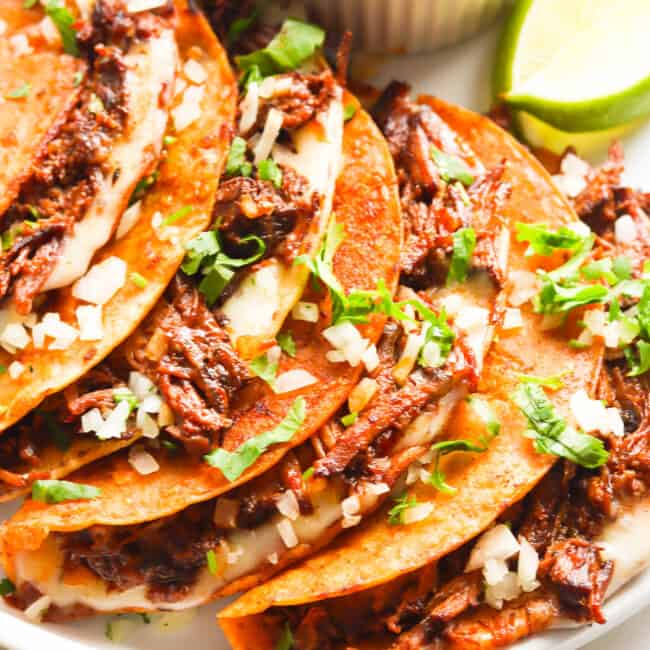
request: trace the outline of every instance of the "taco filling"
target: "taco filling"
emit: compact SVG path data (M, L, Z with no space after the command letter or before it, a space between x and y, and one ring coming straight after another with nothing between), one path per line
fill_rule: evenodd
M11 353L25 346L5 328L13 322L30 338L20 322L34 312L48 309L42 302L46 292L70 286L87 273L93 255L115 235L121 217L139 181L155 170L161 153L174 89L178 56L174 33L165 13L141 12L130 15L118 1L100 0L95 5L90 19L78 33L76 43L88 68L76 78L78 96L61 125L51 136L16 197L0 218L3 251L0 260L0 298L4 304L2 315L5 331L1 344ZM31 318L27 327L36 325Z
M49 597L48 618L72 616L94 611L173 609L186 608L255 582L323 545L342 530L356 526L386 499L413 461L426 454L434 438L443 430L451 411L475 384L491 339L493 316L505 264L504 241L499 213L509 194L500 169L487 172L459 137L425 104L412 104L403 88L397 95L391 87L391 97L380 104L393 120L415 115L407 128L416 131L424 149L435 146L439 156L425 191L415 171L404 164L410 144L403 141L401 155L397 155L401 202L436 226L440 235L420 248L421 273L408 272L395 300L382 282L373 290L343 292L330 264L344 235L334 221L311 269L315 280L328 290L323 305L331 310L330 324L321 334L331 347L326 356L334 364L364 365L366 372L334 419L292 451L273 469L222 496L191 506L167 518L130 526L91 526L77 532L51 533L37 552L16 554L15 565L20 584L33 593ZM353 323L363 323L375 310L390 316L378 345L368 344ZM188 414L162 433L163 444L184 429L186 433L203 411L189 400L193 392L179 391L189 406ZM205 459L233 479L240 473L224 449L215 449ZM176 368L184 336L182 326L169 339L165 368ZM216 363L200 365L203 369L227 369L231 379L242 377L230 352ZM131 451L162 465L169 448L155 449L156 445L138 446ZM458 243L460 234L474 233L478 231L477 255ZM463 172L464 185L443 168L442 158ZM183 302L197 312L199 301L186 293ZM177 414L164 380L157 385ZM413 248L418 244L415 219L409 225ZM310 301L297 303L310 321ZM271 348L264 357L269 365L280 350ZM135 346L141 359L147 356L146 346ZM179 370L174 370L173 381L183 380ZM213 341L210 350L220 350L220 343ZM144 329L144 340L155 341ZM280 391L281 374L274 383ZM431 126L428 135L420 125ZM387 109L388 101L399 104ZM41 574L39 566L50 567Z

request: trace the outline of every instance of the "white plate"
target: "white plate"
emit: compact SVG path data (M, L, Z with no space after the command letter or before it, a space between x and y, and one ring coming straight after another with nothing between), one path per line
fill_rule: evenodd
M215 623L215 615L223 601L200 609L190 625L172 632L159 630L155 625L139 625L123 644L111 643L105 636L107 618L102 618L63 625L35 625L4 605L0 607L0 646L15 650L122 650L180 650L228 650L228 646ZM477 110L486 110L488 106L490 70L497 32L496 28L470 42L436 54L374 60L365 67L377 81L385 82L391 79L401 79L411 82L415 92L427 92ZM574 650L605 634L650 603L650 572L646 572L623 589L604 607L609 622L605 626L593 625L573 630L558 630L541 635L518 645L516 650ZM648 187L650 176L650 123L625 142L627 173L627 180L631 185ZM637 640L620 629L592 650L607 650L624 647L628 650L647 648L647 626L641 614L634 625L625 627L636 631ZM14 510L15 506L0 507L0 518L5 518Z

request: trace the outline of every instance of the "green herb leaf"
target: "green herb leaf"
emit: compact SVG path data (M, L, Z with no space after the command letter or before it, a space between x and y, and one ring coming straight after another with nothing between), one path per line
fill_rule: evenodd
M39 0L24 0L23 4L23 8L25 9L29 9L34 7L38 1Z
M285 20L280 31L265 48L256 51L250 54L236 57L235 60L239 68L245 73L255 66L260 74L264 77L283 72L294 70L314 55L314 54L324 43L325 33L320 27L289 18Z
M190 214L194 210L193 206L184 206L173 213L167 217L162 221L162 225L165 226L170 225L183 218Z
M278 344L283 351L291 357L296 357L296 345L294 340L290 331L278 333L277 337L276 337Z
M215 302L234 275L233 269L244 267L258 260L263 256L266 248L264 242L258 237L252 235L242 238L243 243L253 242L258 248L250 257L241 259L231 258L223 252L217 230L212 230L201 234L186 244L187 253L180 269L188 275L194 275L200 273L204 276L199 285L199 290L205 297L210 306Z
M229 151L225 170L227 175L232 176L250 176L252 171L252 164L246 160L247 144L246 140L239 136L233 138Z
M79 56L79 50L76 38L76 32L73 26L75 22L75 18L63 4L62 0L47 0L44 7L46 13L51 19L57 28L60 34L65 52L73 56Z
M520 382L525 383L536 384L553 390L557 390L563 387L564 385L562 378L571 372L568 369L558 374L545 377L525 374L517 374L517 377Z
M160 174L159 170L155 170L153 173L139 180L135 187L133 192L129 200L129 206L130 206L142 199L146 192L155 184L158 179Z
M517 241L522 242L528 242L529 246L525 253L526 257L535 254L544 256L548 256L557 250L576 250L584 243L585 236L579 234L570 228L563 226L554 231L549 229L548 225L540 224L530 224L519 222L515 224L517 236L516 237Z
M127 402L129 409L129 414L139 407L139 401L135 394L126 388L116 388L113 394L113 398L116 404L118 404L121 402Z
M258 17L260 12L260 8L258 4L253 10L249 16L239 18L233 21L230 26L227 33L226 40L228 45L231 46L236 42L241 35L251 27Z
M73 482L57 480L37 480L32 485L32 499L50 504L58 503L71 500L87 500L99 497L102 491L98 488L90 485L86 485Z
M642 334L646 339L650 338L650 284L646 282L641 297L637 305L637 317Z
M254 374L266 382L269 386L274 387L276 376L278 368L278 362L276 361L270 362L266 353L255 358L250 362L249 367Z
M217 575L218 567L217 559L215 551L211 549L206 552L206 559L207 565L209 572L213 575Z
M627 375L633 377L643 375L650 370L650 343L640 340L636 344L638 359L631 346L625 349L625 355L630 369Z
M258 166L258 174L260 179L272 182L273 185L278 189L282 188L283 175L279 166L271 159L267 159L260 162Z
M306 482L307 481L312 477L315 471L315 469L313 466L309 468L302 474L302 480Z
M612 271L612 262L611 258L603 258L589 263L580 269L581 275L588 280L595 281L602 279L606 280L610 285L618 283L618 276Z
M288 621L284 626L282 634L277 643L274 650L292 650L294 647L294 639Z
M441 178L446 182L459 181L466 186L470 186L474 181L474 177L469 168L464 161L457 157L446 153L439 149L435 145L431 145L430 153L432 158L438 169Z
M400 525L404 524L404 515L407 510L417 505L417 500L415 496L409 496L406 492L400 496L394 499L395 504L388 512L389 524L394 525Z
M471 258L476 245L476 235L474 229L470 227L466 227L455 231L453 235L453 248L452 257L448 273L447 280L448 285L454 282L462 283L466 279L470 265Z
M458 489L446 483L446 477L440 468L440 461L443 456L456 452L475 452L480 453L486 451L486 446L482 444L478 444L469 440L461 439L443 441L432 445L431 449L436 452L434 469L431 475L430 484L438 490L446 494L454 494Z
M614 261L612 265L612 269L615 274L619 280L624 280L632 278L632 263L630 259L626 256L618 256Z
M169 135L165 135L163 139L163 144L166 146L170 146L173 144L177 141L177 137Z
M231 453L220 447L204 457L207 463L219 469L229 481L235 481L249 467L272 445L289 441L301 426L305 418L306 403L304 397L298 397L293 403L284 419L272 430L256 435L245 442Z
M359 416L358 412L354 411L342 417L341 418L341 423L346 427L350 426L356 422Z
M529 383L519 385L511 397L513 401L527 418L529 427L524 435L534 440L535 450L539 453L550 454L565 458L583 467L594 468L602 466L607 460L609 455L604 446L602 440L569 427L564 419L558 416L552 403L539 385Z
M130 279L138 288L143 289L147 286L148 282L140 273L136 272L131 272L129 276Z
M28 97L31 91L31 83L24 83L19 87L9 92L6 96L9 99L22 99Z
M73 85L74 87L78 87L81 83L85 74L81 71L78 71L74 74L73 79Z
M7 578L3 578L0 582L0 596L4 597L5 596L15 592L15 585Z
M352 119L356 113L358 109L356 105L352 103L349 103L344 106L343 114L344 122L346 122Z
M570 311L578 307L593 304L606 302L610 294L608 288L600 284L590 285L579 284L574 286L565 286L551 279L550 274L540 273L543 280L542 287L538 295L534 297L533 302L534 309L537 313L550 314Z

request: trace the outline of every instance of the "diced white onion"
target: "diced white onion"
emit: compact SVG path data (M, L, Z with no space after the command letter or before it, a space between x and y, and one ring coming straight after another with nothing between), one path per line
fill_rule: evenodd
M409 333L405 345L399 360L393 369L392 375L396 382L400 385L404 384L416 364L418 355L424 343L424 331L419 333Z
M145 438L153 439L158 437L159 433L159 426L155 420L140 406L138 409L136 417L136 426L141 430L142 434Z
M294 490L285 490L276 500L276 506L279 512L290 520L295 521L298 517L300 513L299 505Z
M614 225L614 232L617 243L626 244L633 244L637 237L637 230L635 222L629 214L624 214L617 219Z
M420 474L420 470L421 466L417 461L408 467L406 478L406 484L410 486L414 484L418 481Z
M470 572L483 567L488 559L496 559L505 560L517 554L519 550L519 544L510 529L505 524L498 524L484 533L479 539L472 550L466 567L464 572Z
M205 90L205 86L188 86L185 90L180 104L171 111L173 121L176 132L181 132L201 117L201 102L203 98Z
M162 407L162 398L157 394L151 394L144 397L141 402L139 408L146 413L152 413L154 414L159 413Z
M98 305L106 304L125 283L128 264L116 256L112 256L92 266L86 274L74 284L72 294L78 299Z
M35 621L40 621L42 617L50 606L52 602L51 597L44 594L24 610L24 615L28 618Z
M620 412L617 408L611 407L606 409L606 427L614 436L621 437L625 436L624 425Z
M6 32L7 27L7 23L4 20L0 19L0 36L4 35Z
M326 359L331 363L341 363L346 361L345 354L340 350L331 350L326 353Z
M141 201L138 201L126 209L121 218L117 228L115 238L120 239L128 233L138 221L141 213L141 209L142 205Z
M240 105L241 116L239 126L239 133L247 133L254 125L257 120L257 118L259 107L259 86L257 82L253 82L248 85L248 87L246 95Z
M333 347L344 355L345 359L351 366L356 367L360 363L364 353L368 346L368 340L363 338L355 326L349 322L346 321L330 327L323 331L323 336ZM332 361L332 357L328 356L328 360Z
M496 585L504 579L509 570L506 561L504 560L490 558L485 563L483 570L483 575L487 585Z
M130 409L129 404L125 401L121 401L116 406L107 416L99 431L96 432L97 438L104 440L114 438L119 438L122 434L126 432L126 425Z
M561 163L561 173L553 176L554 181L560 190L569 197L573 198L582 192L585 188L587 184L586 178L590 168L588 164L575 155L570 153L565 156Z
M244 548L241 546L237 546L232 550L228 550L226 553L226 564L231 565L236 564L239 560L244 554Z
M517 571L519 585L524 592L529 592L534 590L540 585L536 578L539 564L539 558L536 551L524 536L519 536L520 547Z
M30 337L27 331L23 325L19 323L8 323L5 327L0 336L0 342L2 346L11 348L9 351L13 353L16 349L23 349L30 343Z
M586 432L599 431L603 428L608 417L606 409L601 400L591 399L583 388L573 394L570 399L570 407L576 421L580 428Z
M443 360L440 345L434 341L429 341L423 346L421 354L422 366L430 368L436 368L443 364Z
M134 445L129 449L128 460L132 467L141 475L148 475L156 472L161 468L155 458L140 445Z
M427 518L433 512L434 506L430 503L421 503L405 510L402 516L403 523L407 525L421 521Z
M199 85L204 83L208 77L205 67L199 62L194 59L188 59L183 66L184 75L193 83Z
M269 554L267 557L268 562L273 565L277 565L279 561L279 557L277 552L276 552Z
M15 34L8 39L10 44L13 51L14 56L18 57L20 56L29 55L33 53L33 49L30 45L27 36L24 34Z
M155 384L145 375L137 371L131 371L129 375L129 390L141 401L155 393Z
M527 302L537 294L541 288L540 281L537 275L531 272L522 270L514 270L509 273L509 278L511 282L511 287L508 298L509 304L514 307L519 307Z
M75 328L61 320L59 314L54 312L49 312L44 315L42 322L45 334L55 340L47 348L51 350L61 350L66 349L79 337L79 331Z
M103 337L102 309L101 305L81 305L75 309L77 321L79 328L79 339L82 341L100 341Z
M128 0L127 7L127 11L130 13L136 13L154 9L164 6L166 4L166 0Z
M348 398L348 405L350 413L360 413L374 397L379 387L377 381L373 379L365 377L352 389Z
M376 346L375 344L372 344L367 347L362 356L362 361L368 372L372 372L378 367L379 363L379 359Z
M61 43L61 38L60 33L50 17L46 15L38 24L42 35L46 42L51 45L55 45Z
M351 495L343 500L341 503L341 509L344 517L350 517L358 514L360 510L360 500L358 495Z
M274 345L266 351L266 355L267 361L271 364L277 364L280 360L282 351L279 345Z
M279 394L295 391L318 382L317 379L310 373L303 369L293 369L279 375L276 379L274 386L275 392Z
M261 162L269 157L274 144L279 134L283 124L284 116L282 112L275 108L271 108L268 113L262 134L254 149L254 162L257 166Z
M172 425L175 423L175 419L174 414L171 408L165 403L163 403L159 412L157 420L159 427L164 427Z
M521 328L523 325L523 321L521 311L519 308L506 308L505 311L502 327L503 330L509 330Z
M104 423L104 420L100 411L99 408L94 408L81 415L81 430L85 433L96 432L100 430Z
M319 311L317 303L298 301L292 309L292 317L296 320L311 322L318 322L319 316Z
M359 524L362 519L361 515L354 515L352 516L343 517L341 521L341 525L344 529L353 527Z
M264 78L259 88L259 96L264 99L269 99L276 95L284 94L290 91L294 82L292 76L288 75L275 75Z
M8 373L11 379L16 379L20 377L26 369L25 365L17 361L13 361L8 367Z
M291 523L291 521L285 518L276 524L276 527L281 538L283 542L287 548L292 548L298 545L298 539Z
M364 483L364 492L371 495L378 496L386 493L390 491L390 487L386 483L382 482L378 482L374 483L372 482Z
M496 609L501 609L503 605L504 600L512 600L518 597L520 593L520 589L518 581L518 575L514 572L508 572L501 581L494 585L488 585L485 590L485 599L487 604Z

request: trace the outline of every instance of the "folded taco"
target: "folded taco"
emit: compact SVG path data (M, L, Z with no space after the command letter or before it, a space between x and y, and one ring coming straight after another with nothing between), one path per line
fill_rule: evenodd
M345 162L334 198L337 219L311 269L322 288L320 308L329 314L305 342L296 336L310 301L303 300L282 332L291 331L296 341L296 359L281 357L282 371L274 381L276 392L289 372L308 370L319 382L301 393L306 405L302 421L295 399L281 402L287 417L278 425L286 430L303 425L251 466L245 456L257 457L257 447L275 439L278 430L264 426L263 410L278 407L279 394L255 402L255 408L237 416L222 445L205 457L217 469L160 451L148 450L160 469L144 479L128 468L126 454L73 476L77 490L91 490L89 500L49 507L30 502L6 528L3 540L8 574L19 582L15 603L24 608L42 598L49 618L77 616L96 611L182 609L255 584L287 564L314 551L344 529L356 525L381 503L407 465L426 450L456 404L476 381L490 337L500 283L505 274L501 214L509 189L501 183L502 166L486 171L466 143L426 104L411 104L405 87L393 88L384 100L385 126L410 135L409 141L391 142L398 166L401 200L440 230L428 243L419 239L428 232L423 221L407 223L414 260L397 299L392 297L400 250L382 232L381 204L393 190L385 184L390 175L368 182L382 165L392 169L387 149L367 115L358 109L344 130ZM407 149L422 155L422 166L406 167ZM349 383L349 369L363 363L367 372L360 382L358 372ZM384 271L369 281L358 273L368 266ZM109 556L118 558L109 572L100 567ZM125 514L119 504L128 498L130 511ZM428 153L435 146L437 162ZM384 327L379 344L372 344ZM247 430L265 433L251 437ZM367 328L379 324L370 336ZM40 567L49 567L39 578Z
M51 394L68 386L99 362L131 333L162 293L184 258L185 244L208 226L217 183L227 152L235 111L236 87L226 56L203 18L185 2L162 3L155 9L117 0L83 3L87 11L78 16L62 2L25 3L9 0L0 7L0 18L6 26L2 42L0 125L2 165L0 211L2 247L0 258L0 429L6 429Z
M277 365L277 355L269 362L264 352L271 347L276 354L275 336L293 306L318 320L316 304L299 304L311 264L321 246L330 219L334 189L342 158L343 89L318 54L325 34L319 28L289 20L267 48L240 58L242 92L236 133L229 148L220 184L215 194L211 228L181 243L185 220L191 220L195 204L190 200L171 217L155 213L150 222L158 228L156 235L170 248L182 243L186 253L181 272L138 329L110 358L46 401L6 432L0 444L2 454L0 498L11 499L38 479L56 479L116 449L132 444L139 436L156 436L162 423L196 456L206 452L233 420L229 415L231 397L254 376L249 368ZM185 64L179 90L184 99L172 112L174 119L195 121L197 106L186 96L203 95L207 84L222 84L219 75L207 79L207 69L195 58ZM178 192L194 193L199 180L201 194L215 188L221 167L206 167L184 187L182 175L173 179ZM207 128L218 130L203 139L218 146L231 137L227 123L210 123L211 110L206 110ZM215 112L233 109L230 85L216 89ZM80 281L91 293L116 272L104 262L104 272ZM387 264L399 246L391 230L396 220L386 221ZM134 294L150 285L144 273L130 276ZM197 13L192 19L200 22L206 42L216 42ZM157 171L148 194L165 188ZM280 63L265 61L266 52L284 53ZM128 211L142 211L139 189ZM106 16L95 16L98 26L107 22ZM286 43L300 43L297 49L287 48ZM204 182L203 175L210 172L215 176ZM390 189L383 204L390 204ZM359 277L369 269L360 266Z
M551 624L560 615L596 619L614 567L597 543L608 542L619 559L612 587L643 566L642 553L621 551L633 536L625 527L626 516L617 523L606 520L617 512L632 512L639 528L648 520L644 501L630 502L630 494L646 492L617 479L639 465L646 433L643 424L632 438L623 437L623 421L613 407L632 408L636 428L642 421L643 403L631 404L632 388L622 389L621 354L615 354L602 374L604 330L596 334L590 329L595 321L618 333L617 343L629 344L644 331L624 321L643 309L641 267L629 249L605 283L601 272L612 265L611 253L624 252L614 238L614 219L626 216L637 221L643 218L628 193L610 188L612 167L593 174L593 183L575 203L587 222L598 223L599 246L594 247L594 236L577 218L540 164L508 135L487 119L435 100L436 111L466 139L487 164L505 161L512 194L502 211L513 231L507 282L508 303L475 393L458 405L441 440L407 470L385 507L325 550L250 592L221 613L220 622L234 648L490 648L503 646ZM640 373L642 338L629 354L631 376ZM604 377L619 390L616 397L603 391ZM619 296L623 308L612 308L612 296ZM603 305L609 303L609 320L603 320ZM639 223L635 224L641 240L646 240Z

